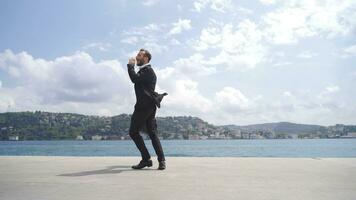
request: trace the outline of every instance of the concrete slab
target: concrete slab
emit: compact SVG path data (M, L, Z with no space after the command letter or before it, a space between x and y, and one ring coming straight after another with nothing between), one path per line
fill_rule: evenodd
M262 158L198 157L168 157L167 162L167 169L163 171L156 170L157 166L156 159L153 168L138 170L131 170L130 166L139 162L139 157L59 157L33 156L0 156L0 199L4 200L41 199L89 200L134 199L165 199L169 200L196 199L233 199L274 200L278 199L289 200L319 200L354 200L356 196L356 158Z

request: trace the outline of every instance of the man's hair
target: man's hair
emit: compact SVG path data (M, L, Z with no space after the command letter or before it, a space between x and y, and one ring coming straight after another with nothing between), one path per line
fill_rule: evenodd
M144 52L144 57L145 55L148 59L148 61L149 63L152 57L151 54L148 50L142 48L142 49L139 50Z

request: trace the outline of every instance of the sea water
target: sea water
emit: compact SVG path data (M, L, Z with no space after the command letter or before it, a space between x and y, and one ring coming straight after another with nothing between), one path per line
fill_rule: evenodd
M175 157L179 156L188 157L356 157L356 139L261 139L259 140L161 140L162 146L166 157ZM140 156L139 152L132 140L104 141L74 141L63 140L59 141L0 141L0 155L5 155L18 156L22 155L37 156ZM145 140L146 145L152 156L156 155L155 154L150 140Z

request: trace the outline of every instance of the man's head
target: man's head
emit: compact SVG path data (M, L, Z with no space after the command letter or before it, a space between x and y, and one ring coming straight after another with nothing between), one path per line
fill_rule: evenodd
M145 64L150 62L151 58L151 55L149 51L145 49L140 49L140 51L138 53L136 57L137 65L137 66L141 66Z

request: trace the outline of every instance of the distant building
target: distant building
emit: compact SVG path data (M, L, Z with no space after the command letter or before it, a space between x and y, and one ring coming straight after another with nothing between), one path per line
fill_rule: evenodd
M199 139L205 140L209 138L208 136L203 135L199 137L201 138Z
M356 132L349 132L347 135L347 136L352 137L356 137Z
M232 131L232 134L234 138L242 138L241 130L236 130Z
M293 139L298 139L298 135L296 134L291 134L287 136L291 136L289 137Z
M178 134L177 139L183 140L184 139L183 135L179 135Z
M356 138L356 132L349 132L347 135L341 136L343 138Z
M82 135L78 135L76 138L76 140L84 140L83 136Z
M226 135L222 134L220 134L219 137L215 138L218 139L227 139Z
M199 140L199 135L194 135L190 134L188 137L189 140Z
M215 138L219 138L220 134L220 132L215 132Z
M12 141L18 141L19 140L19 136L9 136L9 140Z
M95 135L90 138L93 140L102 140L103 139L102 136L98 135Z
M252 133L249 135L249 139L259 139L259 135L256 133Z
M245 132L243 133L241 133L241 138L244 139L249 139L250 138L250 134Z

